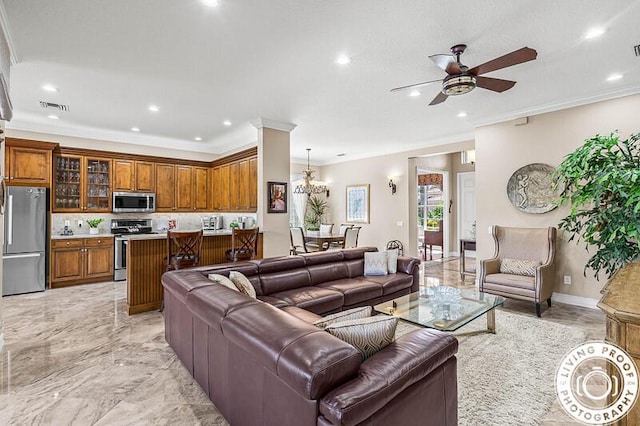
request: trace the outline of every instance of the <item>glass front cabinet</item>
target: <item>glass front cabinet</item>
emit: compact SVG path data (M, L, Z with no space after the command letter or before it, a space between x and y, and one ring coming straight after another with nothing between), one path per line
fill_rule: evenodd
M54 162L55 168L54 176L55 180L52 202L54 212L111 212L111 193L110 189L111 159L106 159L67 155L56 155Z

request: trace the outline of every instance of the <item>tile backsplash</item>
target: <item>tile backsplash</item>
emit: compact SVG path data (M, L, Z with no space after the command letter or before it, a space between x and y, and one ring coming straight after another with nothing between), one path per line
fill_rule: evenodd
M177 223L177 229L186 230L201 229L201 218L216 215L224 216L223 223L225 229L229 229L229 224L240 216L251 217L257 222L257 214L244 212L240 213L224 213L200 212L198 213L138 213L124 214L102 213L56 213L52 214L51 225L52 235L60 235L64 229L64 223L66 220L70 221L70 228L76 235L89 234L89 227L85 220L92 219L103 218L105 221L99 225L98 229L100 233L110 233L111 219L152 219L152 224L154 231L166 228L167 224L170 219L175 219ZM82 221L82 227L78 226L78 221Z

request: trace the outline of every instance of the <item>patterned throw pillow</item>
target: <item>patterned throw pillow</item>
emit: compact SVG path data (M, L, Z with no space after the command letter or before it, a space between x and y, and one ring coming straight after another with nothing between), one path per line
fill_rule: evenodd
M397 317L378 315L372 317L342 322L330 325L325 328L326 331L340 339L352 345L361 353L363 361L393 342L398 321Z
M502 273L518 275L527 276L535 276L536 268L541 265L541 262L537 261L512 259L506 258L502 260L500 266L500 272Z
M387 252L364 252L364 275L367 276L387 275L388 261L388 256Z
M358 319L367 318L371 316L371 306L365 306L351 309L325 316L312 324L322 329L323 329L332 324L340 322Z
M241 293L243 293L255 299L257 297L255 289L248 278L243 274L237 271L231 271L229 274L229 278Z
M387 250L388 256L388 261L387 270L389 274L393 274L397 273L397 261L399 253L399 249L390 249L392 250Z
M211 281L215 282L231 289L235 291L239 291L238 287L228 278L226 276L218 274L209 274L208 277Z

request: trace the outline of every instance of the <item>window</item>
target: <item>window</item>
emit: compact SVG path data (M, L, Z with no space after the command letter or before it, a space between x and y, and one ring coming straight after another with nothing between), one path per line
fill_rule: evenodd
M441 185L435 185L429 184L427 185L420 185L417 192L418 198L418 224L419 229L430 230L438 230L438 222L443 219L444 199Z

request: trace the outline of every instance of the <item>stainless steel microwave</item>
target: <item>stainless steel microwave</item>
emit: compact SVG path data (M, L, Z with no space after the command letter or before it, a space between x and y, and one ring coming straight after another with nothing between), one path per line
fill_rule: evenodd
M112 211L115 213L146 213L155 212L156 206L156 198L155 193L116 192L113 192L113 198Z

